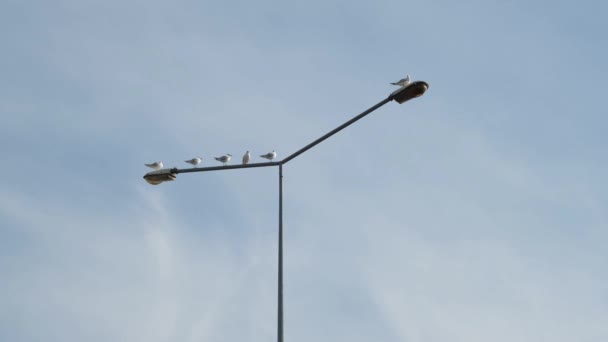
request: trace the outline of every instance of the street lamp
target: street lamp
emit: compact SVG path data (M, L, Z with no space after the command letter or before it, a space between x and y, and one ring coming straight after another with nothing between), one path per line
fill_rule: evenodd
M278 266L277 337L277 342L283 342L283 218L282 191L283 165L345 128L389 102L393 100L400 104L423 95L429 87L428 83L421 81L415 81L393 92L386 98L370 108L341 125L280 161L274 162L256 163L241 165L233 165L209 167L181 169L176 168L159 170L147 173L143 178L150 184L157 185L163 182L175 180L177 174L182 173L220 171L234 169L279 166L279 209Z
M399 89L392 93L394 100L400 104L417 97L421 96L425 93L428 88L428 84L423 81L416 81L411 83L407 86Z
M176 178L176 173L173 172L173 169L160 169L162 170L153 171L148 173L143 177L148 183L153 185L157 185L163 182L170 181L174 181Z

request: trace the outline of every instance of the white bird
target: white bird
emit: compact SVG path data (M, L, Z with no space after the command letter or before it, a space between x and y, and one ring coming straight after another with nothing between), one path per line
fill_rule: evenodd
M188 160L185 161L185 162L190 164L194 167L198 165L202 162L202 157L195 157L195 158Z
M231 160L231 154L227 154L220 157L215 157L216 160L221 162L225 165L224 166Z
M250 160L250 151L246 151L246 152L243 157L242 160L242 164L248 164Z
M410 84L410 76L408 75L406 75L406 77L396 82L390 84L394 85L404 87Z
M158 170L163 168L163 164L162 161L158 161L150 164L144 164L144 165L149 167L155 170Z
M275 151L273 149L273 151L263 155L260 155L260 157L267 159L271 161L276 158L277 155Z

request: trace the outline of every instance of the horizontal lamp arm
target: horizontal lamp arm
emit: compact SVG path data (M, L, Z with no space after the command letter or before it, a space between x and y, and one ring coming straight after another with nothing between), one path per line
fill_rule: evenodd
M171 169L171 172L175 174L184 173L200 172L219 171L237 169L251 168L264 167L279 166L282 162L266 162L264 163L257 163L237 165L216 166L212 167L192 168L179 169L175 168Z

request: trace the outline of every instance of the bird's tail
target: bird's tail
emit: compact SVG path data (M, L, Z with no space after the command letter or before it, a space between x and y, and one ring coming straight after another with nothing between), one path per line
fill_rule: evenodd
M399 83L395 83L397 82L393 83L389 83L392 85L399 85Z

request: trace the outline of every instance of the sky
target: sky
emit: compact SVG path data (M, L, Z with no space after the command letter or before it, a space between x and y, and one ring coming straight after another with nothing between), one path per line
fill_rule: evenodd
M400 105L393 101L284 166L285 291L285 341L383 341L390 342L489 341L608 341L608 187L607 126L603 80L608 76L607 3L602 1L327 1L287 2L269 1L34 1L3 0L0 4L0 150L3 163L0 185L0 341L276 341L278 169L266 168L180 174L175 182L152 186L144 181L145 163L162 160L167 167L190 167L182 161L201 155L204 166L220 165L212 158L230 152L236 163L247 149L254 157L275 149L281 159L388 96L395 88L388 84L408 75L431 85L425 96Z

